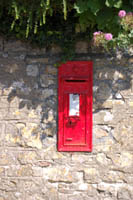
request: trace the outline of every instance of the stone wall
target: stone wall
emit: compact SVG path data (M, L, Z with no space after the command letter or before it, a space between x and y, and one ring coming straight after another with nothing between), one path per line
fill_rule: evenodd
M74 60L93 60L94 64L93 87L93 150L91 153L77 152L57 152L57 69L54 65L60 58L60 48L55 46L48 50L44 49L34 49L30 46L19 41L6 41L1 38L0 41L0 200L97 200L133 200L133 60L132 56L126 53L117 52L115 56L93 52L89 52L88 45L83 42L79 42L76 47L77 54Z

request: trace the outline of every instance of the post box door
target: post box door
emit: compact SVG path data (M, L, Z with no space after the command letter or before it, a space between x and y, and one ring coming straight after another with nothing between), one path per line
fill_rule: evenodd
M64 111L64 145L85 145L86 143L86 133L85 129L86 117L85 110L86 112L86 96L85 94L75 93L66 93L68 94L64 94L64 103L63 107Z
M58 81L59 85L58 92L58 151L84 151L88 152L92 150L92 61L68 61L67 63L63 64L59 67L58 76Z

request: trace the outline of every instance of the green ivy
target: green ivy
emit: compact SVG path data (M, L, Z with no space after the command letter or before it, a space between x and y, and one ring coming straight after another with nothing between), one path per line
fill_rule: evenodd
M29 41L39 46L48 46L54 43L58 44L63 47L65 53L70 52L67 48L71 49L77 39L81 38L91 40L93 33L98 30L111 33L116 37L118 37L118 44L122 39L120 38L126 37L121 35L121 28L118 24L118 12L123 9L132 12L133 10L133 0L55 0L18 0L0 0L0 22L1 20L0 31L1 35L8 37L16 37L16 38ZM132 32L129 35L130 39L132 36Z

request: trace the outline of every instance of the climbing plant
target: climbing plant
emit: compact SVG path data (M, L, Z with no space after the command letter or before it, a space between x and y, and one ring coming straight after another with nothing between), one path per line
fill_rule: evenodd
M27 40L40 46L47 46L52 43L56 43L63 47L66 52L68 48L71 49L76 40L80 38L85 39L89 41L94 40L93 44L99 45L101 44L105 46L109 45L110 47L115 45L116 46L123 47L129 45L133 43L133 22L131 22L133 18L133 0L22 0L0 0L0 34L8 37L10 36L18 38L18 39ZM120 11L125 11L126 15L125 14L122 18L119 14ZM130 20L130 25L127 29L124 20L129 23ZM96 32L102 33L100 37ZM111 34L110 40L109 38L107 34ZM103 38L106 42L101 42ZM68 52L71 54L71 51Z

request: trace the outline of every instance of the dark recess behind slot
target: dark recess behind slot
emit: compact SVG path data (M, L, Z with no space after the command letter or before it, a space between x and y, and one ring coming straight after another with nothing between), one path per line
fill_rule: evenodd
M86 82L86 80L64 80L67 82Z

